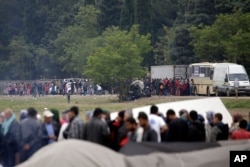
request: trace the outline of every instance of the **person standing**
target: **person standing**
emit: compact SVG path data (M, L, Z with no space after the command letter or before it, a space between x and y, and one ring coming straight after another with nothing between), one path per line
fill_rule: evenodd
M188 124L187 121L184 120L180 118L177 118L176 115L175 111L171 109L170 108L167 112L167 119L169 120L168 131L167 137L167 141L176 142L180 142L187 141Z
M28 108L28 111L27 118L21 121L20 124L20 141L21 151L20 149L21 162L23 162L25 161L32 156L35 152L41 148L42 130L40 122L37 119L37 112L35 108L31 107L32 108Z
M111 148L117 151L118 151L120 146L119 145L120 141L124 138L124 134L125 133L125 138L127 135L127 131L125 127L124 121L125 111L123 110L121 111L119 111L117 118L109 123L108 125L110 129L111 135ZM121 133L123 132L123 128L125 128L125 132L124 133Z
M149 122L148 117L144 112L140 112L138 116L139 124L143 129L142 140L142 142L158 142L158 137L156 131L152 128L150 126Z
M199 141L200 142L205 142L206 138L205 127L205 125L198 120L198 114L197 112L193 110L194 111L190 111L189 116L190 123L189 124L188 129L187 140L191 142Z
M71 91L68 91L67 94L67 102L70 103L71 95Z
M239 86L239 82L238 78L235 78L234 82L235 96L237 99L238 97L238 92Z
M3 142L1 141L3 141L2 126L3 123L5 119L5 116L3 112L0 112L0 164L1 166L1 162L3 150L3 145L2 147Z
M69 124L65 131L63 133L64 138L67 139L83 139L83 132L84 124L83 120L79 117L79 108L76 106L74 106L69 109L68 114Z
M237 140L250 139L250 132L249 132L246 130L247 126L247 121L243 119L243 121L242 119L239 123L239 127L240 129L233 132L231 136L231 137L233 140Z
M129 118L125 121L126 128L128 132L128 140L134 142L138 141L137 140L137 132L138 126L135 119L131 117Z
M17 165L19 162L19 157L18 159L19 153L19 124L16 120L16 118L12 110L10 109L6 109L4 112L5 116L5 120L2 125L2 135L3 139L2 144L2 153L3 151L2 158L2 163L3 167L11 167Z
M165 122L162 117L161 118L158 114L158 107L154 105L152 105L150 109L150 114L148 118L149 118L149 123L151 128L154 129L157 134L158 142L161 142L161 134L167 131L167 126Z
M211 130L210 138L210 142L215 142L221 140L228 140L229 134L229 129L228 125L223 123L222 121L223 117L221 113L216 113L213 118L213 126Z
M211 131L213 126L213 122L214 112L213 111L210 111L206 112L207 123L205 125L205 130L206 138L206 142L209 143L210 141Z
M42 125L42 146L45 146L52 143L56 142L59 134L60 126L57 122L52 119L52 118L54 115L51 111L47 110L45 110L43 114L44 118L44 123Z
M98 144L107 146L109 143L109 139L110 131L106 122L102 120L102 118L104 114L103 110L100 108L96 108L93 113L92 119L88 122L85 124L84 129L83 136L84 134L84 140L85 140L96 143Z

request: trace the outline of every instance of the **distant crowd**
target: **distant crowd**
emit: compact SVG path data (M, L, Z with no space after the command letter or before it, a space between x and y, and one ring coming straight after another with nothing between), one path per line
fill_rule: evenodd
M193 80L186 79L182 78L166 78L164 79L153 79L152 82L152 89L154 93L160 96L188 96L193 94Z
M221 113L207 112L207 123L205 123L205 118L200 115L195 111L189 111L183 110L179 111L179 117L174 110L170 109L166 111L166 115L159 114L158 107L154 105L150 107L150 114L148 115L143 111L139 113L137 118L134 118L132 113L128 111L119 111L115 120L110 120L110 113L100 108L87 112L85 121L79 117L79 110L76 105L67 110L63 111L60 118L59 111L45 108L41 117L33 107L26 110L21 110L19 121L11 109L7 109L0 114L0 151L1 162L4 167L11 167L23 162L30 158L36 151L43 147L63 140L74 139L89 141L108 147L118 152L128 142L154 142L158 143L171 142L215 142L221 140L226 140L230 139L235 140L246 139L250 139L250 124L239 114L233 115L233 123L230 127L222 122L223 116Z
M68 80L63 80L42 81L29 82L25 82L23 81L17 82L13 82L5 83L3 90L3 94L5 95L9 95L28 96L39 97L49 95L56 95L56 94L60 95L64 95L68 93L70 91L71 95L75 94L76 95L84 95L97 93L98 94L103 89L98 85L93 85L92 80L90 79L74 79Z

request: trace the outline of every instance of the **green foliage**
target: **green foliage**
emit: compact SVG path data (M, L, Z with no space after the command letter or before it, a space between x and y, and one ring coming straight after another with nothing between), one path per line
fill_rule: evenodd
M54 45L56 49L56 53L54 56L62 67L62 71L69 73L72 76L81 76L82 71L86 62L86 58L92 50L91 48L93 48L91 44L95 45L95 42L91 40L98 36L98 32L97 27L98 24L97 19L99 12L100 11L93 6L88 6L84 7L80 7L78 13L74 19L75 22L73 26L69 26L61 31L57 38L54 42Z
M13 78L27 78L31 77L32 73L33 69L34 70L32 53L31 52L31 48L32 46L28 44L27 43L24 38L25 37L19 36L21 37L14 37L9 46L10 50L11 50L8 65L9 66L17 67L15 68L10 69L10 73Z
M124 0L104 0L102 4L100 5L100 9L101 13L98 20L99 20L99 26L102 32L103 31L108 27L113 26L119 26L121 11L122 5L122 1Z
M174 29L164 26L163 25L164 31L163 35L159 37L159 42L156 43L153 52L154 50L154 59L156 60L155 64L161 65L168 64L172 64L172 60L170 56L170 51L171 45L173 42L174 36L175 38L175 34L173 30Z
M143 69L141 65L143 59L142 55L150 51L151 50L150 41L150 35L139 35L139 26L132 26L130 30L131 31L121 30L117 27L111 27L106 29L102 35L103 45L95 50L95 52L88 57L87 67L84 73L88 76L92 77L96 83L105 83L107 82L114 86L117 82L119 85L119 94L120 100L123 100L127 89L125 83L131 79L141 77L145 74Z
M143 54L142 66L147 67L160 64L187 64L200 61L230 61L242 63L250 70L249 55L249 50L246 46L249 44L248 17L242 16L250 12L250 0L158 0L156 1L150 0L54 0L0 0L0 54L1 58L0 67L0 79L33 79L62 77L82 77L82 71L86 68L87 57L95 51L97 47L104 45L104 39L102 34L108 27L117 26L123 30L129 31L134 24L139 25L139 34L151 34L151 46L155 50ZM21 64L16 66L17 60L24 61L27 67ZM13 43L18 41L20 47L13 47ZM17 53L19 48L21 53L27 53L27 55ZM229 17L224 14L235 15L234 17ZM22 71L22 76L17 73ZM167 31L164 27L168 27Z
M244 14L237 12L233 14L222 14L218 16L214 24L210 26L201 27L201 28L194 27L190 28L191 36L193 39L191 43L194 47L195 52L202 60L222 61L225 59L231 62L236 62L244 60L250 62L249 58L250 50L248 45L250 41L250 32L249 28L250 24L250 14L248 13Z

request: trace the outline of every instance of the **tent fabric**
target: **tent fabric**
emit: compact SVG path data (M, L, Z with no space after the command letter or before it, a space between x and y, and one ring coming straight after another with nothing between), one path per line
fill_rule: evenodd
M105 147L90 142L71 139L48 145L40 150L35 154L27 161L17 167L125 167L125 162L124 164L123 156Z
M120 150L120 154L121 153L128 156L139 155L144 155L156 152L171 153L189 152L190 151L201 150L211 148L218 147L221 145L218 143L214 143L196 142L190 143L178 142L158 143L147 142L143 143L129 142Z
M68 140L46 146L39 151L27 161L18 166L21 167L50 167L54 166L67 167L131 167L150 167L154 166L161 167L171 166L182 167L204 167L225 166L229 166L229 152L232 150L250 150L250 140L246 141L228 142L220 142L218 146L213 146L209 148L200 150L178 153L163 153L157 152L145 155L126 156L115 152L111 150L100 145L88 142L76 140ZM190 146L197 146L190 142Z
M210 167L221 166L219 167L229 166L230 151L233 150L246 150L250 151L250 143L249 141L246 143L238 143L234 145L230 145L222 147L218 147L210 149L207 149L199 151L193 151L185 153L176 153L178 154L172 153L168 154L158 153L154 153L149 155L137 156L129 157L126 159L127 167L134 167L141 166L145 167L156 166L162 167L166 166L187 167Z

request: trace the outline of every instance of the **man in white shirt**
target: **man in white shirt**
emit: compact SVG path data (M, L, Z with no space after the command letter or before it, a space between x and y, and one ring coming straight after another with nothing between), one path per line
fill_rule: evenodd
M162 117L161 118L158 114L158 107L154 105L152 105L150 109L149 121L150 127L156 131L158 139L158 142L161 142L161 133L165 132L167 130L167 126L165 122Z

